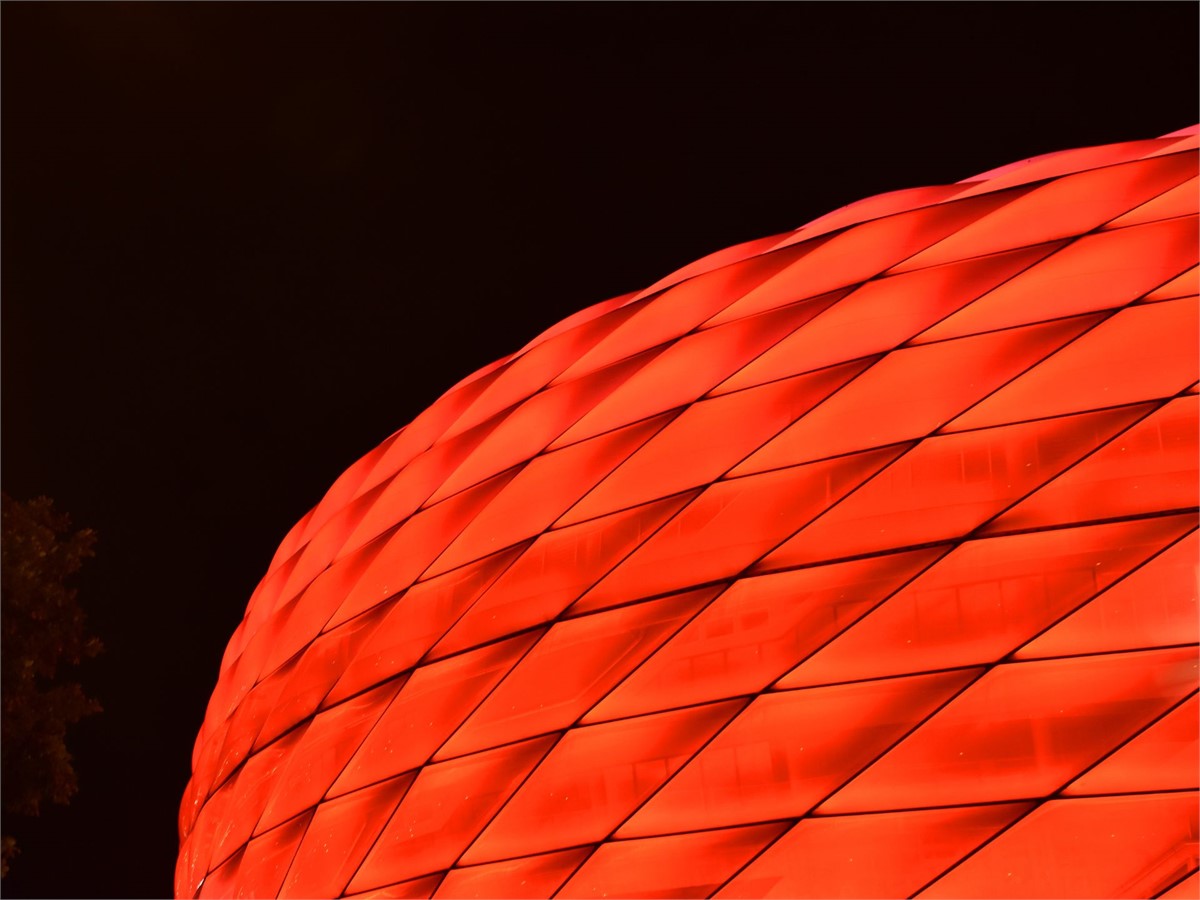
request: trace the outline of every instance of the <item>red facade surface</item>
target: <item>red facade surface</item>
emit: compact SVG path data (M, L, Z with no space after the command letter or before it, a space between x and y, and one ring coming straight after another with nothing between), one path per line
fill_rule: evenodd
M638 292L585 309L459 385L349 469L283 542L230 642L193 756L193 776L182 804L176 890L179 897L1195 897L1197 892L1197 292L1197 128L1163 138L1049 154L954 184L872 197L785 234L719 251Z

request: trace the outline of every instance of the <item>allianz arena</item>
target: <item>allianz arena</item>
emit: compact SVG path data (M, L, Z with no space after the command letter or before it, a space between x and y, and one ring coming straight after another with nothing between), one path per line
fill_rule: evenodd
M714 253L640 291L587 308L459 384L350 468L283 541L229 644L192 758L193 774L181 807L177 897L1196 897L1198 893L1197 345L1197 127L1160 138L1049 154L951 184L873 196L795 230Z

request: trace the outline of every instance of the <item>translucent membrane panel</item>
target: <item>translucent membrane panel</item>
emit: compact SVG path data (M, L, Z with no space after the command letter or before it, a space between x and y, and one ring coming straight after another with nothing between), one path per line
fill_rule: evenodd
M562 898L643 897L707 898L766 845L780 834L786 826L780 822L766 825L603 843L556 896Z
M694 493L677 496L544 534L527 549L460 619L431 652L431 658L438 658L554 619L615 564L657 530L659 526L694 497Z
M634 295L636 298L648 297L684 280L767 253L787 236L791 235L791 231L784 233L744 242L711 253L676 270Z
M617 832L619 839L802 816L889 748L977 675L977 671L959 671L760 696L728 727Z
M666 424L668 415L635 424L530 460L496 498L472 521L425 574L433 576L543 532L583 494ZM667 490L654 496L661 497L676 491ZM614 506L605 513L621 507Z
M1196 866L1198 797L1192 792L1122 797L1057 800L1044 804L918 896L924 898L1021 898L1150 897L1167 888Z
M1054 792L1195 689L1197 676L1195 648L1161 650L1004 665L993 669L916 732L822 806L818 812L832 814L1037 797Z
M946 548L934 548L738 580L645 663L622 681L583 721L597 721L761 691L773 681L939 557Z
M1177 154L1146 161L1139 161L1071 174L1036 188L1003 207L956 232L924 251L903 262L898 269L921 267L1084 234L1161 194L1195 175L1196 163L1193 154Z
M1035 364L1092 325L1097 320L1085 317L899 350L883 358L732 470L735 476L927 436L964 409Z
M743 458L861 372L867 363L860 361L702 401L689 406L566 513L560 524L568 524L694 487L706 485L719 478Z
M594 407L646 365L652 365L660 352L653 350L574 380L551 386L527 399L511 410L496 426L471 454L434 492L430 502L437 502L517 464L522 463L543 450L575 422L583 412ZM614 424L626 425L636 416Z
M314 717L284 763L272 774L270 795L254 834L261 834L306 809L317 804L324 796L401 687L396 683L388 683Z
M885 216L916 209L924 208L947 200L962 191L961 185L950 184L898 190L878 195L851 203L816 219L796 231L805 235L820 234L840 229Z
M523 401L544 387L580 357L634 314L636 307L625 307L608 313L539 343L516 355L447 431L443 440L476 426L513 405Z
M445 740L540 637L540 632L530 632L492 645L417 669L382 715L377 725L361 744L330 790L332 797L426 764Z
M1194 266L1185 272L1146 295L1145 300L1150 301L1157 301L1182 297L1196 296L1200 291L1200 269Z
M1135 425L989 525L989 531L1043 527L1056 524L1142 514L1195 507L1200 494L1198 474L1200 419L1197 397L1191 396L1174 400Z
M312 642L313 636L320 633L349 593L362 577L384 545L383 541L375 541L344 557L321 573L295 601L276 613L262 668L264 673L272 673L284 662Z
M443 878L443 873L439 873L418 878L356 894L350 894L344 895L350 900L368 900L422 900L431 896Z
M589 410L555 443L560 446L598 434L634 421L694 402L756 356L832 304L834 297L819 297L716 328L688 335L669 345L651 362Z
M750 257L679 282L654 297L652 302L640 305L633 317L587 354L582 355L561 375L560 380L568 380L650 348L676 340L694 329L713 314L733 302L760 283L810 251L813 247L805 246ZM792 296L784 302L799 300L803 296Z
M326 699L327 704L394 676L415 665L455 622L466 608L506 570L526 547L518 546L414 586L402 595L359 618L375 618L379 622L341 669L341 676Z
M459 533L510 481L514 473L510 471L463 492L431 508L420 511L402 524L389 536L379 553L330 620L329 627L351 618L408 588Z
M744 706L738 700L570 730L467 852L462 862L469 865L603 840L639 805L673 775L710 737Z
M1146 140L1052 152L1000 167L965 180L969 182L978 182L966 192L994 190L1010 185L1055 178L1075 172L1109 166L1140 159L1156 152L1174 148L1177 142L1171 138Z
M1015 654L1017 658L1031 658L1132 649L1188 643L1196 640L1198 623L1197 586L1200 539L1192 533L1030 643Z
M591 851L591 847L572 849L534 856L450 870L434 895L434 900L466 900L470 898L510 898L514 900L535 900L551 896L587 857Z
M197 821L196 828L191 838L195 843L195 867L202 876L226 860L248 842L271 793L273 776L284 766L305 732L302 726L250 757L246 762L206 803Z
M890 351L918 333L1063 246L1055 243L938 266L900 275L879 278L863 284L808 323L748 363L716 389L714 393L732 391L851 360Z
M309 811L250 841L238 863L238 873L236 881L236 893L216 896L256 897L276 897L293 859L295 852L313 817L313 810Z
M781 680L778 686L787 688L934 669L995 662L1080 605L1194 527L1193 516L1180 516L1042 532L966 542Z
M1196 263L1197 228L1195 219L1176 219L1163 222L1086 235L929 329L917 339L921 342L940 340L1054 318L1125 306Z
M1028 804L1006 804L938 810L927 810L846 817L805 818L714 896L721 898L859 898L908 897L1029 809Z
M764 553L804 525L895 458L905 448L891 447L718 483L711 486L586 595L571 611L580 612L738 575Z
M1120 312L1005 387L990 396L948 425L948 431L982 427L1005 422L1043 417L1176 395L1194 381L1197 367L1197 336L1200 332L1200 316L1195 298L1139 306Z
M752 292L708 321L707 325L714 325L763 311L778 304L781 296L810 297L867 280L1018 196L1018 191L951 202L877 219L823 240L822 244L776 276L769 284L771 288ZM788 241L803 242L806 238L802 231Z
M439 760L569 726L715 596L719 589L707 588L646 603L642 603L555 624L440 750Z
M811 563L925 543L961 538L1148 412L1146 405L928 438L812 524L795 535L755 566L760 571Z
M303 900L307 898L340 896L354 873L413 781L415 774L409 773L342 797L320 804L303 838L295 852L295 858L279 891L279 897L291 900Z
M404 880L433 871L449 869L555 742L552 736L530 741L427 767L422 770L350 883L347 892L354 893Z
M239 896L239 887L241 883L241 874L240 863L244 850L237 853L234 857L226 861L214 871L208 874L199 888L197 896L203 900L225 900L225 898L235 898Z
M1200 895L1200 872L1193 872L1170 888L1157 896L1163 900L1190 900Z
M338 678L370 633L375 623L365 617L317 638L291 670L291 674L278 700L271 708L262 727L255 738L254 747L257 749L313 715L325 701Z
M1196 788L1200 786L1200 772L1196 766L1200 756L1200 704L1193 695L1079 778L1063 792L1066 796Z
M386 484L375 502L364 515L355 530L347 540L342 551L344 555L368 543L406 520L428 500L433 490L445 480L496 426L500 419L496 417L444 443L439 443L423 452L397 472Z
M1200 205L1200 190L1196 176L1169 190L1112 221L1108 227L1121 227L1188 215L1195 215Z
M309 586L317 576L324 572L335 558L365 513L374 503L382 492L382 485L354 500L334 514L301 551L280 595L274 605L273 614L278 616L282 602L293 599L302 590ZM331 608L324 613L333 612Z

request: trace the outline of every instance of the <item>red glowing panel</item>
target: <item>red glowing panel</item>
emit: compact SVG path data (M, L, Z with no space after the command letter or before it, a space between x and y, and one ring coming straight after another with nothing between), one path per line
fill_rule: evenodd
M639 290L580 311L459 384L352 466L284 538L228 644L192 757L192 776L180 807L176 894L185 897L1195 897L1197 880L1198 505L1196 128L1158 139L1048 154L949 185L903 190L855 203L791 232L718 251Z

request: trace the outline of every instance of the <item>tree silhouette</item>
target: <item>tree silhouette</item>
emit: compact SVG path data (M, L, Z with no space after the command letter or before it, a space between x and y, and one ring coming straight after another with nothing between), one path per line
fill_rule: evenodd
M5 874L18 845L9 832L13 815L38 815L46 801L65 805L77 790L76 776L65 741L67 726L101 709L98 703L85 695L80 683L65 678L61 670L101 651L100 640L85 635L85 615L76 601L76 590L65 583L93 553L95 534L91 529L72 530L69 516L55 511L51 500L44 497L21 503L2 493L2 558L0 562L0 594L2 601L0 663L2 718L0 725L3 789L3 850L0 875Z

